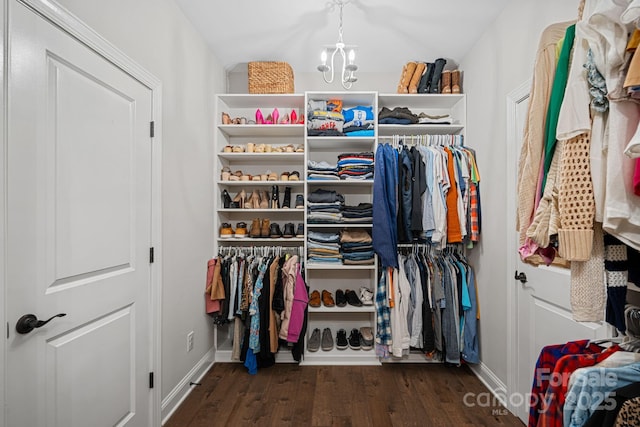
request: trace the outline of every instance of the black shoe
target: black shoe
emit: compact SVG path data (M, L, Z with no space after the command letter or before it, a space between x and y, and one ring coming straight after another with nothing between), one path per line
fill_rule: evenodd
M297 226L296 232L295 233L295 237L299 237L300 238L304 237L304 225L303 223L299 223Z
M287 238L292 238L295 236L294 231L294 224L292 223L286 223L284 226L282 237Z
M229 209L231 207L232 201L230 195L226 189L222 192L223 205L225 209Z
M282 236L282 234L280 230L279 224L275 223L271 223L270 228L270 237L273 238L281 238Z
M347 300L344 291L340 289L339 288L336 292L336 305L339 307L345 307L347 304Z
M348 304L356 307L360 307L363 305L359 298L358 297L355 291L351 290L346 290L345 294L346 298Z
M278 209L280 208L279 195L279 187L275 185L271 187L273 188L272 189L271 205L270 208L273 209Z
M347 340L346 330L344 329L340 329L337 331L336 340L336 348L339 350L344 350L348 348L349 344Z
M360 338L360 334L359 330L354 328L352 330L348 339L348 344L351 349L355 350L359 350L361 349Z
M296 197L295 208L298 209L303 209L304 207L304 200L303 195L297 195Z
M285 188L285 192L281 208L290 208L291 200L291 187L287 186Z

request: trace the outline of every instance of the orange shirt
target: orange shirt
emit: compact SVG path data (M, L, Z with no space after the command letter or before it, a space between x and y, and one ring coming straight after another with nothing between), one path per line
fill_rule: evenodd
M454 160L452 152L448 147L444 147L448 157L447 165L450 187L447 193L446 199L447 211L447 243L458 243L462 241L462 237L457 207L457 200L458 196Z

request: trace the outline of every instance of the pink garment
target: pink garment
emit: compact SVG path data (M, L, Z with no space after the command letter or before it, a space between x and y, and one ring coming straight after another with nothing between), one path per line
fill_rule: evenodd
M640 159L639 157L636 161L633 179L633 185L634 193L636 196L640 196Z
M207 275L206 282L205 299L206 313L210 314L220 311L220 300L211 300L211 291L213 284L214 271L216 263L216 259L214 258L209 260L207 264Z
M300 272L300 265L298 262L296 273L296 279L294 293L294 299L291 314L287 338L287 342L293 343L297 343L299 340L305 317L305 310L308 303L308 293L306 284Z

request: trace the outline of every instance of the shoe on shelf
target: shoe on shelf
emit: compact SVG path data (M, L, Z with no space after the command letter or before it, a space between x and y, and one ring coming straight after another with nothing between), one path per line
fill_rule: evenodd
M261 227L262 221L258 218L254 218L256 219L253 219L249 234L250 237L255 238L260 238L261 236Z
M347 340L347 334L345 329L340 329L337 331L336 340L336 348L339 350L344 350L348 348L349 344Z
M230 180L231 172L230 168L227 166L226 166L222 168L221 173L221 180L224 181L228 181Z
M300 194L296 196L295 208L298 209L303 209L304 207L304 200L303 195Z
M273 185L275 186L272 186L271 201L271 209L280 209L279 192L279 188L277 185Z
M370 306L373 305L373 292L368 288L364 286L361 286L359 290L359 299L361 300L362 304L366 306Z
M226 124L232 124L232 122L229 114L225 112L223 112L222 115L222 124L228 125Z
M357 296L355 291L346 289L348 290L345 290L345 294L347 301L348 304L353 306L356 307L361 307L363 304Z
M223 223L220 228L220 238L225 238L225 239L234 237L234 231L229 223Z
M236 224L235 237L238 238L246 238L248 234L246 222L239 222Z
M300 179L300 173L297 171L292 171L289 175L288 180L291 181L299 181Z
M288 114L286 112L283 117L277 122L280 124L288 124L290 123L290 119Z
M271 238L281 238L282 236L281 230L280 229L279 224L275 223L272 223L270 226L270 231L269 233Z
M247 200L246 200L244 204L244 208L249 209L258 209L260 204L260 202L259 195L257 190L254 190Z
M233 202L230 196L230 195L226 189L225 188L222 192L222 199L224 208L227 209L231 208L231 205Z
M247 143L246 152L251 153L253 153L255 150L255 143Z
M332 350L334 346L334 342L332 334L330 328L325 328L323 331L321 341L321 347L323 351L328 351Z
M317 290L313 290L315 291L312 291L309 297L309 306L312 307L317 308L321 306L321 301L320 292Z
M290 123L292 124L296 124L298 119L298 118L297 114L295 110L292 110L290 114Z
M348 304L347 303L346 297L344 291L340 289L336 290L336 296L335 300L338 307L344 307Z
M286 223L283 230L282 237L287 238L293 238L295 235L294 228L294 224L292 223Z
M280 175L280 181L289 181L289 172L282 172Z
M256 120L256 124L261 125L259 124L264 124L264 119L262 113L260 109L257 109L255 114Z
M274 109L271 115L272 119L272 123L274 124L278 124L279 122L279 112L277 108L274 108Z
M284 208L289 209L291 206L291 187L287 186L286 185L282 204L281 208Z
M296 230L295 237L300 238L304 237L304 224L299 222Z
M348 339L348 344L351 349L356 350L360 350L361 348L360 338L360 334L359 330L354 328L353 330L352 328L350 335Z
M360 342L362 350L371 350L373 347L374 339L373 332L371 327L361 327L359 332L360 334Z
M260 237L262 238L266 238L270 237L270 220L268 219L263 219L261 223L260 234L259 238Z
M331 292L327 291L328 290L323 290L322 293L322 301L324 306L327 307L333 307L335 306L335 302L332 296Z
M263 191L259 193L260 197L259 208L262 209L267 209L269 208L270 200L270 196L268 191L264 190Z
M309 338L307 343L307 347L308 351L313 352L319 351L320 345L321 334L319 328L315 328L312 332L311 336Z
M240 191L239 191L232 201L233 202L231 207L234 208L244 208L245 204L246 197L246 193L244 189Z

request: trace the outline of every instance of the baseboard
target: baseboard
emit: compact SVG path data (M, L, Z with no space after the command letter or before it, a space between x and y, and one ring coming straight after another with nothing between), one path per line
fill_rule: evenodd
M211 348L190 371L162 401L161 408L162 425L164 425L171 416L188 396L193 388L190 384L190 382L199 382L214 363L215 355L215 349Z
M472 371L502 405L506 408L508 408L506 396L507 396L507 387L488 367L482 363L475 365L470 365Z

